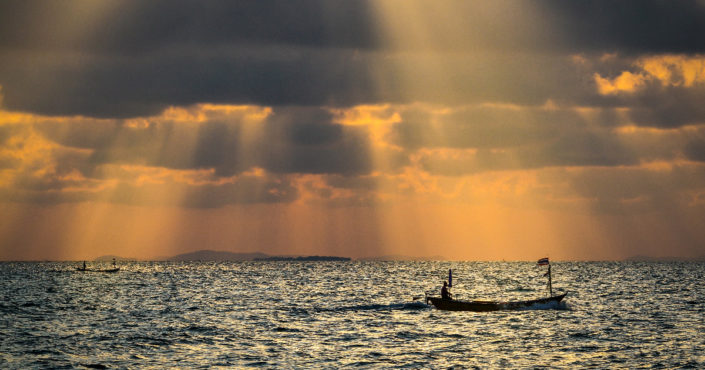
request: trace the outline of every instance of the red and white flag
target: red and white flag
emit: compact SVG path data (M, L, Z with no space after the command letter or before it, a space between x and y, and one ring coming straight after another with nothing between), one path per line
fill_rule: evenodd
M549 261L548 257L546 257L538 260L538 265L540 266L549 265Z

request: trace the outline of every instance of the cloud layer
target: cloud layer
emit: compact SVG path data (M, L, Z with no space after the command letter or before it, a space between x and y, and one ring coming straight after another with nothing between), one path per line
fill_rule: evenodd
M660 215L665 219L682 219L691 231L693 215L705 215L705 38L705 9L701 2L603 1L536 1L532 3L456 1L433 3L413 0L351 1L310 1L202 2L178 1L73 1L69 2L5 1L0 4L0 198L2 202L45 206L94 202L135 206L217 209L233 205L309 204L334 209L361 207L386 207L405 202L476 205L495 204L508 207L607 215Z
M201 2L167 2L109 1L96 4L86 0L54 5L39 1L6 1L0 10L0 83L4 88L6 108L48 115L82 115L98 117L133 117L157 114L168 107L207 103L270 105L326 105L349 106L379 102L431 101L456 104L489 100L525 104L541 104L548 99L560 99L570 104L589 105L602 103L589 77L579 74L565 56L578 54L599 55L618 52L629 58L644 54L695 54L705 52L705 42L695 35L704 33L705 15L697 1L675 5L646 1L623 1L619 5L592 1L570 4L558 1L540 1L520 6L511 2L480 2L452 1L439 4L411 1L315 1ZM438 78L437 70L452 71L452 78ZM411 78L419 87L410 90L404 83ZM412 33L413 29L425 30L422 36Z

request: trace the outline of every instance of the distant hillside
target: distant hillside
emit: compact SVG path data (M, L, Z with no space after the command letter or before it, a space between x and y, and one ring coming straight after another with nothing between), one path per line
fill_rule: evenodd
M269 257L269 255L262 253L236 253L223 251L203 250L178 255L165 259L168 261L247 261L256 259Z

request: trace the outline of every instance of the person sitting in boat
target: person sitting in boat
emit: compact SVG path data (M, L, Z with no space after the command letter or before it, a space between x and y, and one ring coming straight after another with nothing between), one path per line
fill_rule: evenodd
M452 295L449 291L447 281L444 281L443 286L441 290L441 295L442 299L452 300Z

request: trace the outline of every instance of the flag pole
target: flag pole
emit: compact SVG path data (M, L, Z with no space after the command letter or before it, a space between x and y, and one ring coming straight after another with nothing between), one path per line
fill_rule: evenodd
M548 268L548 285L551 298L553 296L552 289L552 284L551 269L551 265L549 261Z
M553 296L552 289L552 288L551 265L548 257L545 257L538 260L538 265L541 266L547 265L548 269L544 276L548 276L548 288L550 296L551 297Z
M448 287L451 288L452 288L452 269L449 269L448 282Z

